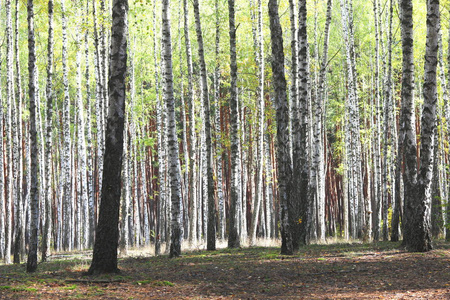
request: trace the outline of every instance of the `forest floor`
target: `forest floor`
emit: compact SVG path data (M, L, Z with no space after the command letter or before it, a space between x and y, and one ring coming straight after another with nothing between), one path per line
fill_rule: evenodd
M90 265L90 252L57 254L52 257L51 261L39 264L37 273L27 275L24 265L0 265L0 299L450 299L450 243L435 242L433 251L426 253L409 253L400 248L400 243L383 242L375 244L348 243L307 246L292 256L279 256L279 248L269 247L256 247L237 249L222 249L215 251L197 251L185 252L182 257L171 259L167 256L149 257L142 256L124 257L119 260L120 274L97 276L93 277L83 275Z

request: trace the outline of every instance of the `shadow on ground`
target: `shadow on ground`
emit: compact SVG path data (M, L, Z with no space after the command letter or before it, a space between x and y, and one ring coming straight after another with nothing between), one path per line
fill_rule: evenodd
M436 244L435 250L427 253L408 253L401 249L399 243L387 243L373 244L348 244L314 245L303 248L293 256L280 256L278 248L265 248L225 249L214 251L199 251L189 252L180 258L170 259L166 256L122 258L119 262L120 274L91 277L81 275L90 266L86 253L68 254L53 261L40 264L36 274L26 274L24 265L0 265L0 299L11 299L37 298L44 299L183 299L198 298L223 299L336 299L375 299L379 298L400 299L450 299L450 244L442 242Z

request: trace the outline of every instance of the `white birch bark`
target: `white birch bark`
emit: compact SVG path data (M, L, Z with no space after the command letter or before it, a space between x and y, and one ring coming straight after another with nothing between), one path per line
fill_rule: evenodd
M45 220L42 241L42 261L46 261L49 254L51 245L52 229L52 184L51 186L52 178L51 166L52 162L52 132L53 128L52 124L53 112L53 50L54 46L53 20L53 0L48 0L48 31L47 54L47 79L45 93L47 97L45 139L45 180L47 183L45 190Z
M228 248L236 248L240 247L240 238L238 232L238 221L239 203L240 199L239 194L240 192L238 183L240 178L239 169L240 162L239 158L238 115L237 86L237 72L236 49L236 36L235 13L235 0L228 0L229 18L230 55L230 75L231 79L230 96L230 103L229 101L231 119L230 124L231 128L230 132L231 146L231 179L230 202L229 232L228 241Z
M85 249L93 246L94 241L95 219L95 188L93 164L94 156L92 141L92 113L91 96L90 73L90 67L89 30L89 0L86 3L86 12L84 19L86 26L84 39L85 53L85 78L86 100L86 125L87 157L87 178L88 200L88 208L87 212L85 211L86 224L88 235L85 241Z
M81 195L79 195L81 204L78 210L83 213L83 224L88 224L88 192L87 169L86 135L85 130L86 122L84 113L85 111L85 107L83 102L82 87L82 72L81 68L82 48L82 42L81 35L77 34L77 48L78 50L76 56L77 80L77 104L78 126L77 124L78 132L78 165L80 173ZM82 242L85 246L88 239L88 231L89 227L83 225L80 232L78 233L80 243L79 246L81 249Z
M10 241L10 237L8 237L9 231L8 227L10 227L11 221L8 219L7 208L6 206L7 202L5 198L5 170L4 147L4 143L0 143L0 232L0 257L5 263L9 263L7 257L9 257L7 250L7 241ZM0 133L3 137L4 133L4 110L3 93L3 89L4 88L0 87ZM0 55L0 68L1 70L2 63L1 52Z
M360 204L362 203L362 186L361 163L361 150L359 126L359 118L358 99L356 83L356 73L353 34L352 29L353 19L351 7L351 2L341 0L341 5L342 23L345 47L346 47L346 56L348 83L349 87L348 94L348 98L346 102L346 108L348 116L347 139L347 152L346 154L349 158L348 163L349 171L348 169L349 187L348 193L349 195L349 206L350 234L352 238L357 238L358 232L361 228L361 222L363 214L363 210Z
M12 82L13 78L13 60L12 32L11 9L11 0L5 1L7 26L6 27L7 46L6 63L6 88L7 118L6 122L7 138L7 161L9 162L7 166L7 184L6 205L6 238L5 261L6 265L12 262L10 257L12 244L12 229L13 225L11 208L12 210L13 188L13 178L12 171L13 173L12 152L13 148L12 141L13 137L12 132L12 122L13 114L12 116L13 98L13 86Z
M106 79L104 78L103 65L104 60L102 59L101 50L101 42L102 30L98 31L98 21L96 1L92 1L93 5L94 39L95 53L94 58L96 89L96 116L97 138L97 202L100 203L100 192L102 189L103 163L104 151L104 112L105 100L104 96L105 84ZM94 219L94 228L96 225L96 216Z
M34 25L34 13L33 0L28 0L27 10L28 14L28 44L29 56L28 61L29 83L30 134L31 142L30 140L31 167L30 171L31 175L31 221L31 231L29 248L27 266L27 272L34 272L37 268L38 237L39 223L39 202L38 179L38 156L37 141L36 118L36 104L35 100L36 96L36 65L35 48Z
M373 145L374 149L374 197L375 201L374 218L374 241L378 241L380 237L381 206L382 202L381 182L381 144L380 140L381 130L381 121L380 116L381 106L380 83L380 44L379 23L378 0L373 0L374 17L375 39L375 72L374 76L375 86L374 85L375 93L375 116L374 137L374 141Z
M193 73L192 56L189 29L189 12L187 2L187 0L183 0L184 24L184 34L185 42L188 83L188 89L187 100L189 108L189 141L190 139L189 154L189 197L190 202L189 209L189 242L192 244L196 242L197 238L196 234L197 232L197 206L196 189L197 183L195 167L196 165L196 156L194 150L196 141L195 122L195 109L193 85Z
M64 98L63 105L63 136L64 140L62 160L63 186L63 205L64 209L63 238L63 246L64 250L71 250L73 246L71 236L72 225L71 221L72 211L72 199L71 178L72 174L71 165L72 160L71 155L70 119L70 96L69 92L68 69L67 62L68 64L67 41L67 19L65 7L65 0L61 0L62 29L62 51L63 73Z
M215 50L215 59L216 63L214 75L214 92L215 114L215 122L216 154L216 167L217 187L218 209L218 239L225 240L226 223L225 198L223 188L223 167L222 154L223 150L222 148L221 125L221 115L220 92L221 83L220 78L221 73L220 70L220 34L219 1L215 0L216 27Z
M167 112L168 134L167 138L168 142L168 165L170 182L171 198L171 233L170 256L175 257L181 255L181 239L180 210L181 188L179 181L181 177L179 173L180 168L178 144L176 131L175 108L175 103L173 93L172 52L171 45L170 18L170 9L169 0L163 0L162 5L162 35L164 74L164 95Z

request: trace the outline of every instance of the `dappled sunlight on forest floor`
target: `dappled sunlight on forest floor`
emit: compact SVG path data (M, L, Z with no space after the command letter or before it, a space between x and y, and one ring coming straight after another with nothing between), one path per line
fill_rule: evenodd
M435 250L427 253L409 253L402 249L399 243L383 242L372 244L355 243L317 244L301 248L294 256L280 256L278 247L255 247L236 249L221 248L215 251L204 251L201 245L191 251L185 251L181 257L172 259L165 255L155 257L150 255L150 249L128 251L130 256L119 259L120 274L105 275L93 277L83 275L90 263L89 252L76 252L68 254L54 255L50 262L39 264L36 274L26 274L24 265L0 265L0 299L21 299L25 298L56 299L194 299L202 298L211 299L450 299L450 243L440 241L435 243ZM225 242L217 246L226 246Z

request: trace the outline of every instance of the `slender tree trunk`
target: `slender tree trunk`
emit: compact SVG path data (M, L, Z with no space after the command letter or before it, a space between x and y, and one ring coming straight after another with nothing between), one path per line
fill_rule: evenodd
M223 189L223 168L222 155L223 151L222 146L221 127L221 113L220 90L221 83L220 80L220 30L220 19L219 15L220 11L219 4L219 0L215 0L216 28L215 51L215 57L216 63L214 75L214 92L215 114L215 132L216 144L217 182L218 213L219 220L218 221L218 235L219 239L223 240L225 239L226 223L225 200Z
M42 261L46 261L51 247L52 221L52 183L51 185L52 177L51 171L52 145L52 133L53 103L53 49L54 45L53 38L53 0L48 0L48 33L47 56L47 71L46 94L47 100L46 123L46 132L45 141L46 145L45 154L45 179L47 183L45 194L45 222L43 234L42 249Z
M110 101L112 105L109 108L105 143L106 147L105 152L105 159L102 189L102 200L100 204L99 219L95 239L94 249L92 262L88 273L93 274L117 272L117 252L119 233L118 229L119 213L121 190L121 177L123 146L123 138L125 111L126 88L125 84L127 64L127 33L128 27L127 22L128 4L128 0L114 0L113 5L111 43L110 66L108 88Z
M164 220L164 204L166 200L165 185L165 168L166 164L165 159L165 152L163 142L165 139L165 128L163 124L164 121L165 111L160 95L160 88L158 67L159 68L157 56L158 50L156 32L156 0L153 3L153 10L154 54L155 76L155 91L157 102L157 123L158 133L157 137L158 141L158 180L159 194L156 212L156 231L155 252L156 256L160 254L160 248L163 237L163 227L162 220Z
M63 205L64 209L63 238L63 250L72 250L72 245L71 228L72 230L71 217L72 212L71 181L72 172L71 163L71 148L70 125L70 103L68 71L67 36L67 20L65 6L65 0L61 1L62 26L63 44L62 48L63 76L64 93L63 112L63 132L64 141L62 161L63 183Z
M197 37L201 78L201 85L202 89L201 94L204 113L205 139L206 147L205 149L206 153L207 199L208 210L207 235L207 250L216 250L216 219L215 196L214 188L213 169L212 153L211 130L211 126L210 107L207 80L206 66L204 54L203 39L203 35L201 25L199 8L199 4L198 0L193 1Z
M449 27L448 32L449 40L448 38L448 43L447 64L448 64L447 69L447 90L450 94L450 26ZM448 95L447 100L445 104L445 114L447 122L447 132L449 136L450 134L450 95ZM447 203L446 224L450 224L450 198L447 198ZM447 228L445 237L446 241L450 241L450 229ZM449 183L448 190L448 194L450 197L450 185ZM449 24L450 24L450 20L449 19Z
M97 12L96 1L92 0L93 9L94 35L94 42L95 50L94 61L95 69L96 91L96 116L97 138L97 185L96 189L97 195L97 204L99 204L101 196L103 171L104 155L104 117L103 113L106 99L105 100L103 91L106 79L103 78L104 73L102 70L104 69L103 64L104 61L101 54L101 40L102 31L98 32ZM94 223L98 222L96 216L94 216ZM96 231L96 224L94 224L95 229Z
M254 32L254 49L256 61L258 82L257 93L257 128L256 139L257 143L256 148L256 154L255 158L257 162L256 165L256 195L255 204L252 208L253 210L252 215L250 240L253 245L256 241L256 239L258 220L260 213L264 211L261 209L263 201L263 190L264 154L264 139L265 117L264 79L264 46L262 22L262 5L261 0L258 0L257 12L258 11L256 24L252 26L255 27ZM293 36L295 36L296 31L294 25ZM293 89L297 90L296 83ZM293 71L298 68L293 66ZM259 225L263 225L262 220ZM253 21L254 24L256 20Z
M6 124L7 128L7 133L8 149L7 153L8 157L6 161L10 162L7 164L8 192L6 195L6 221L7 231L6 236L5 263L11 263L10 259L12 239L12 228L13 226L11 208L12 208L13 190L14 183L13 178L13 166L12 159L13 145L12 141L13 137L12 130L12 120L14 116L12 111L13 103L13 56L12 33L11 3L12 1L5 1L7 26L6 27L6 42L7 46L6 61L7 74L6 78L7 116ZM14 221L18 224L18 219Z
M380 83L380 50L379 23L378 0L374 0L374 11L375 45L375 72L374 76L375 84L374 88L375 90L375 121L376 123L374 133L374 187L375 185L374 194L375 203L374 218L374 241L379 241L380 237L381 205L383 196L381 190L381 166L380 141L381 129L380 122L381 124L380 115L381 106Z
M230 118L231 133L230 131L231 149L231 185L230 196L229 225L228 248L236 248L240 247L240 238L238 232L238 213L239 189L238 185L240 174L238 173L240 162L239 156L238 117L237 83L237 69L236 46L236 31L237 29L235 25L235 0L228 0L229 18L230 53L230 75L231 81L230 98L229 103L231 120Z
M125 120L123 144L124 145L123 156L123 167L122 174L123 178L122 182L123 186L122 193L121 220L120 248L121 253L125 255L127 253L130 241L130 219L129 221L130 213L131 189L130 167L129 166L130 162L129 157L130 157L129 153L130 145L128 144L129 138L128 130L129 124L129 120L128 113L125 113Z
M384 121L384 142L383 173L383 200L382 207L383 205L382 214L383 225L382 232L383 240L386 241L389 239L388 220L388 210L389 206L388 199L393 196L389 189L392 184L395 184L393 174L391 174L390 170L393 160L392 154L393 140L392 132L394 127L392 116L393 105L392 84L393 86L392 77L392 20L393 8L392 1L390 1L389 20L389 25L387 46L388 48L387 53L388 57L386 62L387 72L384 85L385 89Z
M286 81L284 71L284 55L283 46L282 29L279 18L278 9L278 4L276 0L269 0L269 10L272 54L272 62L273 82L275 94L275 98L277 129L277 157L278 185L280 201L281 217L280 223L282 239L281 253L291 255L293 251L292 236L289 221L289 210L292 200L292 168L289 150L289 137L287 129L288 125L288 108L286 90L287 92Z
M167 112L168 134L169 172L171 196L171 234L170 257L176 257L181 255L181 237L180 214L181 185L179 180L181 179L180 170L178 143L176 131L175 110L175 103L173 93L173 80L172 57L171 41L170 22L170 4L169 0L163 0L162 5L162 37L164 74L164 95Z
M195 112L193 84L193 71L191 47L189 32L189 12L187 2L187 0L183 0L184 22L184 31L186 55L188 82L188 89L187 100L189 108L189 139L190 143L189 148L189 170L188 168L189 176L189 198L190 202L189 211L189 241L191 244L196 242L197 221L196 178L195 166L196 162L194 151L196 139L195 124Z
M10 224L6 223L9 221L7 219L5 220L7 208L5 208L6 201L5 200L5 171L4 148L4 143L0 141L0 259L2 259L6 262L6 258L9 254L7 255L6 249L7 235L8 234L7 229ZM4 114L3 109L0 109L0 133L3 137L4 133ZM0 106L3 107L4 103L3 104L2 89L0 86ZM2 59L0 53L0 70L1 68L1 63Z
M81 195L78 195L82 204L78 207L78 211L81 220L81 212L87 212L88 210L87 203L88 205L88 193L87 170L86 136L85 133L85 117L84 115L85 107L83 103L82 88L82 69L81 71L82 41L81 36L78 36L77 41L78 49L76 57L77 73L77 100L78 126L78 166L80 173ZM81 248L82 242L84 246L86 240L88 239L88 226L82 226L79 223L80 229L78 233L79 241L78 247ZM87 215L82 218L87 222Z
M36 122L36 74L35 40L34 33L34 15L33 0L28 0L27 6L28 18L28 46L29 56L28 61L29 83L30 134L31 142L30 140L31 168L31 196L31 232L27 265L27 272L34 272L37 268L38 237L39 221L39 202L38 179L38 158Z
M95 220L95 188L93 163L94 157L94 153L92 145L92 113L91 96L90 75L89 28L89 0L86 3L86 9L85 22L86 26L84 39L85 45L85 77L86 99L86 111L87 147L87 177L88 199L88 208L86 224L88 235L85 244L85 248L92 247L94 242Z

